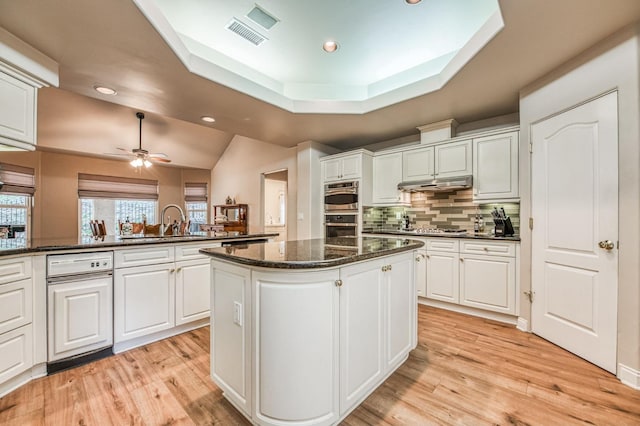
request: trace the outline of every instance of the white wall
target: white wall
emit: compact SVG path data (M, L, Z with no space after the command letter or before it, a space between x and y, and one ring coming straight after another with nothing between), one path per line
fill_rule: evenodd
M235 198L237 203L248 203L248 233L258 233L263 231L262 203L261 196L262 174L284 169L288 169L287 219L289 239L297 239L296 217L297 195L297 148L286 148L242 136L235 136L211 172L211 204L224 204L227 196Z
M323 224L324 219L323 204L323 190L321 172L319 159L324 156L340 152L337 149L311 141L307 141L298 144L297 149L298 177L298 186L297 213L298 211L297 223L298 239L303 239L322 238L324 235Z
M619 243L618 363L640 371L640 146L640 142L639 39L640 25L626 29L609 38L522 91L520 102L521 131L520 140L520 173L521 214L522 223L527 223L531 213L529 140L531 124L554 113L564 110L603 93L617 88L619 105ZM528 291L531 287L531 231L525 226L521 231L521 291ZM530 303L522 296L521 316L530 319Z
M265 199L264 208L264 222L265 226L274 225L281 225L286 223L286 217L282 218L280 215L280 195L283 194L286 196L287 182L276 180L266 178L264 182L264 201Z

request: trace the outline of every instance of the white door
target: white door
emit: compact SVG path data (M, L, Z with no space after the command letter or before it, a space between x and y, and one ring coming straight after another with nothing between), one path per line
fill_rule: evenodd
M181 262L176 263L176 315L175 324L180 325L209 317L210 309L210 292L211 282L210 263L207 259Z
M420 149L408 151L402 153L403 162L402 167L402 174L403 181L414 181L430 179L434 178L434 147L429 147Z
M402 153L394 153L374 157L373 162L373 203L392 204L396 204L400 199L400 193L397 187L398 183L402 180Z
M616 372L616 357L618 262L617 240L618 236L618 174L617 93L611 93L533 125L531 131L533 144L532 163L532 215L535 221L532 236L532 288L535 294L532 310L532 328L535 333L609 371Z
M387 354L386 359L388 371L404 359L409 352L416 345L417 309L417 298L413 273L414 253L384 259L389 264L385 273L386 299L386 348Z
M454 177L468 175L472 175L472 140L464 141L435 145L435 174L437 178Z
M427 260L427 276L426 289L428 298L453 303L459 303L459 253L435 252L428 251L426 256Z

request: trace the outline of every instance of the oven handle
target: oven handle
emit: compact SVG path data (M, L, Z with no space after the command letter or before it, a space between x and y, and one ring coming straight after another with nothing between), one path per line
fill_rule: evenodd
M347 195L358 194L358 192L357 188L351 189L347 189L342 188L338 189L326 189L325 191L325 195L338 195L342 194Z
M326 226L346 227L355 227L358 225L355 223L325 223Z
M65 283L69 283L90 280L105 278L110 278L114 275L112 271L105 272L93 272L82 274L66 275L62 276L48 277L47 282L48 285L53 285Z

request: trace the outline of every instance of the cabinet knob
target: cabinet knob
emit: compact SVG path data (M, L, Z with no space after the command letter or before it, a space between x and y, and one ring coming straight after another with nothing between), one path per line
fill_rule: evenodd
M169 272L171 273L174 273L175 271L175 269L173 268L172 269L171 268Z
M183 267L179 267L176 269L176 272L179 272L177 273L181 272L182 268Z
M489 251L487 247L482 248L484 249L484 251L488 252Z
M388 271L392 270L392 265L388 265Z
M459 262L464 262L464 259L462 258L458 259L461 261Z
M430 257L430 255L427 254L426 257L428 260Z
M335 281L335 285L338 287L341 287L343 283L341 279L339 279Z

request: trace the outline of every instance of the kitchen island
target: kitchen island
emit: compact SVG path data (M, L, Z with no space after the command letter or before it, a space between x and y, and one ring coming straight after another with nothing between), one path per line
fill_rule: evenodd
M332 425L343 419L405 361L417 342L417 305L415 287L415 251L424 244L415 240L363 237L354 241L312 240L260 243L200 250L212 257L211 318L211 376L229 401L256 425Z

